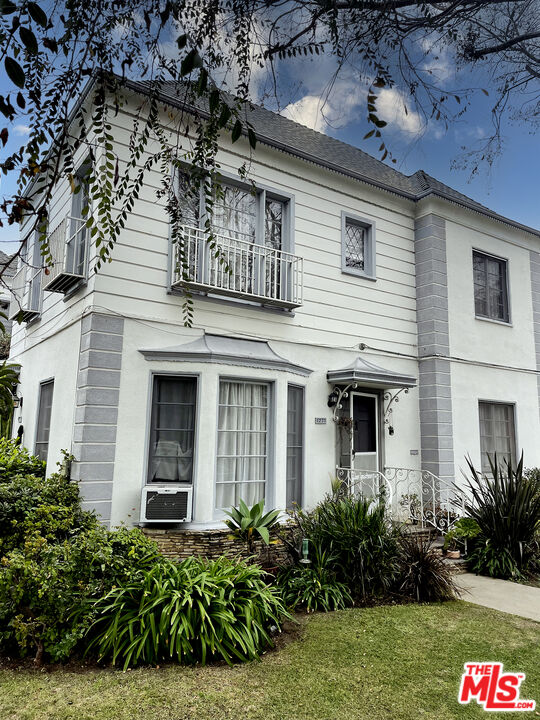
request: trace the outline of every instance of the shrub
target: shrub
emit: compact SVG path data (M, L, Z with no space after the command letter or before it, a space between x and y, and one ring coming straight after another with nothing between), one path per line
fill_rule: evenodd
M46 479L32 475L15 475L0 482L0 554L4 554L14 548L23 546L28 536L37 533L50 542L59 542L84 529L97 526L98 522L94 515L81 509L78 484L71 482L60 474L55 474Z
M429 602L451 600L457 597L458 592L452 578L450 569L442 557L435 551L430 540L411 534L403 533L399 540L399 572L396 586L398 592L419 602Z
M124 528L110 532L100 525L95 515L81 509L78 484L70 482L61 472L47 478L43 477L44 464L8 441L0 441L0 458L3 462L3 475L0 487L0 649L22 655L33 653L39 663L44 655L56 661L67 658L94 619L93 602L113 587L127 581L160 558L157 548L141 531ZM41 473L22 475L23 471L35 471Z
M290 608L303 607L309 612L320 610L326 612L342 609L353 604L351 595L346 585L336 579L336 575L331 568L333 558L320 548L316 548L314 563L310 566L300 565L283 568L278 572L277 583L282 593L285 604Z
M308 538L312 546L323 548L332 558L330 566L335 573L338 581L345 584L354 596L358 596L365 601L368 597L386 593L392 585L397 571L397 533L387 520L384 502L376 504L371 500L360 496L332 497L328 496L312 512L294 511L293 515L296 525L293 535L294 540L287 543L298 560L298 553L293 546L304 538Z
M90 630L93 638L88 651L97 653L99 659L111 658L113 663L121 662L124 668L141 663L154 664L171 658L187 665L221 658L230 664L235 660L247 661L257 659L263 649L271 643L271 626L279 627L282 618L288 616L277 589L265 584L265 573L257 566L222 557L212 562L192 557L178 564L163 559L137 578L109 592L107 596L97 601L94 608L98 618Z
M23 447L18 444L16 440L11 440L4 438L0 438L0 482L6 482L19 475L32 475L43 478L45 474L46 463L38 458L32 455Z
M97 524L61 542L51 542L38 533L30 534L24 544L12 550L2 558L0 569L0 645L6 650L23 655L34 654L38 664L45 655L55 661L67 659L95 617L93 601L110 591L112 587L130 581L145 568L151 567L160 556L155 545L139 529L110 531Z
M518 579L537 569L538 557L538 546L535 537L540 524L540 478L533 474L526 475L523 470L523 456L515 468L507 462L505 469L500 465L496 456L489 459L491 470L491 477L482 475L476 471L469 458L470 477L468 484L471 500L465 507L467 514L478 523L480 530L478 541L469 556L470 567L474 572L495 577Z

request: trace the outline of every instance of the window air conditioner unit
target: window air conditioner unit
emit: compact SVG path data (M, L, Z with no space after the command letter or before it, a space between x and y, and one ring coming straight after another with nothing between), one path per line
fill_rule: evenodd
M144 487L142 491L140 523L178 523L191 521L192 511L192 487L184 487L169 484L165 485L152 484Z

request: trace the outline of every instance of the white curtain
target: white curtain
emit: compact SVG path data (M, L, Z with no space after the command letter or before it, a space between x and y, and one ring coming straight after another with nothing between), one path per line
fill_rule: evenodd
M212 223L216 232L223 236L219 239L219 244L227 263L231 269L231 273L224 271L223 267L213 254L209 255L210 267L210 280L211 284L241 292L253 293L254 271L254 265L253 254L249 245L255 244L257 217L257 198L249 191L233 186L223 185L216 194L214 202Z
M238 505L241 498L249 507L265 496L267 457L268 401L268 385L261 384L227 381L222 381L220 385L218 431L216 494L216 508L227 508Z

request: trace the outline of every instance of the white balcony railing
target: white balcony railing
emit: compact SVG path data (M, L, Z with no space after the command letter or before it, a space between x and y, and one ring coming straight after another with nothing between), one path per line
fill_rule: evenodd
M44 279L44 289L51 292L65 293L75 284L86 277L87 253L87 235L86 220L72 217L65 217L48 236L48 241L50 253L54 263L46 268Z
M172 262L172 287L185 287L207 293L231 296L284 308L292 308L302 306L303 278L303 259L295 255L251 242L246 237L232 236L214 232L215 246L210 248L205 231L194 227L182 226L178 242L173 245Z
M41 267L36 268L23 264L21 268L15 274L12 281L9 314L9 319L13 320L20 319L27 322L39 316L41 312L41 281L42 271Z

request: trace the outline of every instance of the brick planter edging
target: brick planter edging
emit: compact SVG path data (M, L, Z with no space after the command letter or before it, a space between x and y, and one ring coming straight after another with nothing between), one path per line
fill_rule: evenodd
M246 543L228 529L192 530L163 529L145 527L141 529L145 535L156 542L160 551L164 556L174 560L181 560L194 556L204 557L208 559L214 559L223 555L231 557L239 556L245 558L250 556ZM272 544L266 546L261 539L254 540L255 554L260 562L274 565L287 563L289 558L286 546L275 534L271 532Z

